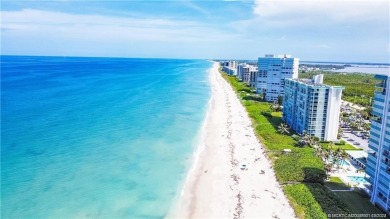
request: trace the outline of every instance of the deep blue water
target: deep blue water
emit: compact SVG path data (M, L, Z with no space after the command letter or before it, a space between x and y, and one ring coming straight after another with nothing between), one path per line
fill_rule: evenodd
M207 108L210 92L208 81L208 73L211 63L205 60L94 58L1 56L1 218L74 218L87 217L96 218L163 217L167 212L185 177L192 153L197 144L198 136Z

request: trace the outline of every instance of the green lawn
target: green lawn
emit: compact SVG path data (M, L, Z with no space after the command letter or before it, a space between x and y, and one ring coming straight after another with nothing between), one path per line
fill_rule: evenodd
M361 193L361 192L352 191L350 192L335 192L343 202L347 204L347 205L351 210L354 214L383 214L383 212L375 206L370 203L367 195Z
M345 145L335 145L330 147L330 148L335 150L336 149L340 147L343 150L364 150L360 148L358 148L350 144L346 143ZM329 143L321 142L321 144L320 142L321 146L327 148L325 147L329 147Z
M339 177L330 177L330 181L325 182L325 186L332 190L348 190L351 188L345 184L344 183Z
M342 145L336 145L331 148L333 149L337 149L339 147L344 150L364 150L360 148L358 148L352 145L347 143L348 144Z

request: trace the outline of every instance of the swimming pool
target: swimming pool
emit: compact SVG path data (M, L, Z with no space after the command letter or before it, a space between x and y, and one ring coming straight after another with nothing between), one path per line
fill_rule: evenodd
M337 162L340 166L344 168L348 168L351 164L347 161L345 160L341 160L343 161ZM332 162L332 158L331 157L330 162Z
M348 161L344 160L342 161L341 162L341 166L344 167L349 167L351 165Z
M368 183L368 182L364 177L360 176L348 176L349 180L355 183Z

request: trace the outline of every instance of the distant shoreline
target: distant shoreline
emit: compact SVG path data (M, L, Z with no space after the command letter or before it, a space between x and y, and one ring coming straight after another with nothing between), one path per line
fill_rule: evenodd
M315 61L300 61L301 65L302 63L309 64L333 64L344 65L348 64L351 65L380 65L389 66L390 68L390 63L381 63L377 62L373 63L367 62L368 63L364 62L331 62Z

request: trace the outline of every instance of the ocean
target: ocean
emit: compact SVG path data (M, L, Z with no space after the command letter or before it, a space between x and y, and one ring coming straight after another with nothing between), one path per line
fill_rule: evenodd
M208 70L213 63L203 60L105 58L51 57L16 56L1 56L1 218L162 218L167 214L184 181L191 162L192 154L197 146L203 121L205 117L211 92L208 77Z

